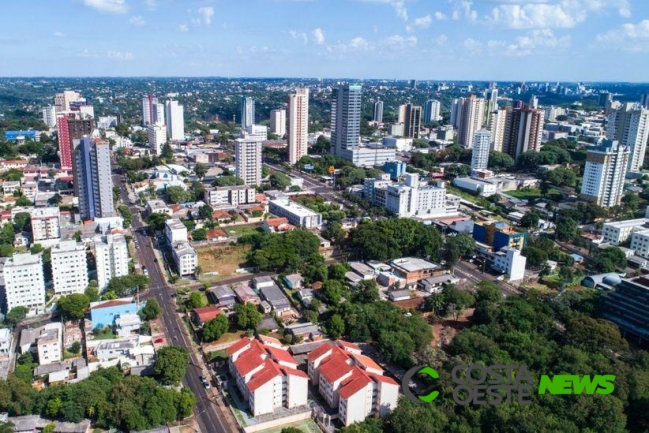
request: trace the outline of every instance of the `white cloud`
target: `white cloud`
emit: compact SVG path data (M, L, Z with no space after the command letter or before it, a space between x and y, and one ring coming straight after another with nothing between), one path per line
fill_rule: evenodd
M446 20L447 18L447 16L443 13L439 11L436 11L434 14L435 19L439 21Z
M308 41L308 38L306 34L307 33L304 33L298 32L294 30L290 30L289 33L294 39L301 39L305 45Z
M636 52L649 51L649 19L641 20L638 24L628 23L624 24L617 29L610 30L604 34L600 34L595 38L599 46L604 46L608 48L615 48L623 50Z
M448 40L448 39L447 35L443 34L441 34L435 40L438 45L445 45Z
M183 23L179 25L179 30L182 32L188 32L189 28L189 26L185 23Z
M65 35L62 32L58 31L57 31L53 33L53 36L58 37L62 37Z
M157 5L157 0L144 0L144 3L147 8L152 10L156 9Z
M129 52L113 51L108 51L106 57L110 59L116 60L125 61L133 60L134 58L133 54Z
M111 50L105 53L95 52L97 51L92 51L85 49L79 53L79 57L85 58L98 59L102 58L120 61L129 61L135 59L134 55L130 52L115 51Z
M473 2L468 0L447 0L453 5L453 11L451 16L453 20L458 20L462 17L472 22L476 22L478 15L476 10L472 9Z
M123 14L128 11L128 7L125 2L125 0L83 0L83 3L87 6L97 10L101 12L113 13L118 14Z
M355 49L362 50L366 50L370 48L370 44L363 38L361 37L356 37L351 40L348 44L350 48Z
M383 44L393 48L401 48L409 46L415 46L417 43L417 37L413 36L404 37L400 35L394 35L389 37L388 37L383 40Z
M570 45L571 39L568 35L556 37L551 29L535 29L525 35L516 37L513 43L509 43L502 41L498 41L492 40L488 41L487 45L490 50L491 54L502 54L508 56L527 56L535 54L544 49L555 51L565 48Z
M369 50L373 48L373 44L361 37L356 37L347 42L339 42L335 44L327 46L327 50L332 53L341 53L352 52L365 51Z
M405 6L405 0L357 0L363 2L369 2L385 4L390 5L395 11L398 17L406 21L408 20L408 12Z
M143 26L145 25L145 21L142 16L138 16L133 16L129 19L129 23L136 26Z
M432 20L431 16L430 14L425 16L417 18L413 21L411 25L407 25L406 27L407 31L411 32L416 30L423 29L430 27Z
M473 39L474 38L468 38L463 41L462 45L469 53L474 54L479 54L482 50L482 43Z
M207 25L211 25L212 21L212 18L214 14L214 8L212 7L202 7L197 10L197 11L200 16L201 16L203 23Z
M316 44L321 45L325 44L325 38L324 31L320 28L315 28L311 33L314 39Z

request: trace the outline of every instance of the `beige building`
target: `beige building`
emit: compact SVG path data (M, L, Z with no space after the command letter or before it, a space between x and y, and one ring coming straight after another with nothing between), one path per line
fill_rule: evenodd
M287 123L286 131L288 144L289 162L292 165L298 163L303 156L307 155L308 145L308 133L309 91L307 88L300 88L288 96L288 108L286 113Z
M34 243L38 243L39 241L56 239L60 238L60 212L58 207L49 207L45 208L36 208L31 214L31 221L33 240Z

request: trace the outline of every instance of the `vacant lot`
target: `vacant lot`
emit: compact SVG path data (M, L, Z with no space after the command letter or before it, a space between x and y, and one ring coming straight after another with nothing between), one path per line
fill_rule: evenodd
M247 226L242 226L240 227L234 227L224 228L224 231L230 236L245 236L254 234L259 233L262 231L259 227Z
M534 188L529 188L527 189L516 190L510 191L506 191L502 193L508 195L516 198L524 200L533 199L544 197L540 189ZM560 195L562 191L556 190L558 189L551 188L546 195Z
M197 249L199 266L201 267L203 274L210 272L218 272L220 277L224 278L235 274L236 269L243 267L246 261L246 253L250 250L250 246L246 245L221 245L217 246L210 246Z

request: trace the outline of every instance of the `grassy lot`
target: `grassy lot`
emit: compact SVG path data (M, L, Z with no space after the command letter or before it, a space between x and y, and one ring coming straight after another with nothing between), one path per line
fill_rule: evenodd
M208 359L208 362L221 361L227 360L228 357L227 352L225 349L221 350L212 352L208 352L206 355Z
M285 428L289 427L293 427L298 429L305 433L317 433L321 431L315 422L311 419L308 419L300 421L294 423L288 424L273 428L263 430L259 433L279 433Z
M262 232L260 227L254 227L247 226L243 227L234 227L224 228L224 231L230 236L242 236L254 234Z
M545 196L541 193L540 189L534 188L530 188L532 189L516 190L503 192L503 194L509 195L518 199L525 200L539 198L550 195L560 195L561 191L553 188L548 190L548 192Z
M221 279L235 274L236 269L243 267L246 261L246 253L250 250L250 246L246 245L219 245L217 246L210 246L197 249L198 257L198 262L201 267L203 274L211 272L218 272Z

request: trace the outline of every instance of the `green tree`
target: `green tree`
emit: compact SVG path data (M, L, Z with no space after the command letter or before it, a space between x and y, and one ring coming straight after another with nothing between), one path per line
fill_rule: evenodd
M206 239L207 237L207 230L204 228L199 228L201 229L197 229L192 232L192 239L195 241L202 241Z
M164 229L166 219L170 218L170 216L166 214L160 213L153 213L146 218L146 222L153 231L160 231Z
M562 217L557 220L555 232L557 240L562 241L570 241L577 237L579 233L579 229L577 223L574 219L566 217Z
M176 204L184 202L188 200L188 195L186 191L180 186L168 186L165 191L167 197L170 202Z
M190 294L189 299L189 306L193 309L203 307L206 305L206 301L204 295L197 291L195 291Z
M228 325L229 325L227 317L223 314L220 314L214 319L206 323L203 327L203 340L207 342L218 340L228 329Z
M496 172L506 172L511 171L515 164L515 162L511 156L505 153L496 151L489 152L488 164L488 168Z
M197 163L194 168L194 172L198 178L199 179L203 179L203 178L207 173L207 168L204 164L200 163Z
M241 305L240 303L235 306L235 312L238 326L244 329L255 329L259 324L263 318L262 314L258 310L256 306L252 304Z
M224 187L225 186L237 186L246 184L244 180L238 177L231 175L224 175L216 179L212 182L212 186Z
M542 266L547 262L548 258L548 253L544 250L537 248L533 246L529 246L524 249L524 255L527 259L527 264L530 266Z
M338 280L332 280L330 279L325 282L322 289L324 301L329 305L332 306L338 305L343 295L343 284Z
M141 309L139 313L140 317L144 320L154 320L162 314L162 308L159 304L157 300L153 299L147 299L145 306Z
M5 323L11 327L15 326L17 324L24 319L29 311L26 307L22 306L18 306L12 308L7 314L5 318Z
M81 349L81 343L78 341L76 341L72 343L69 349L69 352L73 354L77 355L80 353Z
M213 208L206 204L199 208L199 215L200 219L205 220L212 220L213 218L213 212L214 212Z
M160 158L164 160L168 163L173 163L174 161L174 153L169 144L170 143L165 143L162 147L161 151Z
M177 385L185 375L187 367L188 367L190 358L189 354L184 348L176 346L167 346L158 350L154 367L154 372L160 382L165 385Z
M90 299L84 294L77 293L66 296L62 296L57 303L57 307L65 320L80 320L84 317L90 306Z
M291 185L291 178L285 174L280 172L275 172L270 175L269 180L271 186L281 191L283 191Z
M343 335L345 331L345 324L341 316L337 314L333 314L330 318L326 327L328 332L332 338L337 339Z
M90 302L94 302L99 301L100 298L99 293L98 284L96 280L91 280L88 286L84 292L84 293L88 298Z
M20 195L16 201L15 204L17 206L33 206L33 202L30 199L23 195Z
M524 214L522 218L520 223L521 227L526 228L530 228L534 229L538 227L540 219L540 215L538 211L532 209Z
M31 213L21 212L15 215L14 220L13 229L14 227L14 233L17 234L27 230L31 230L30 221L31 223Z

